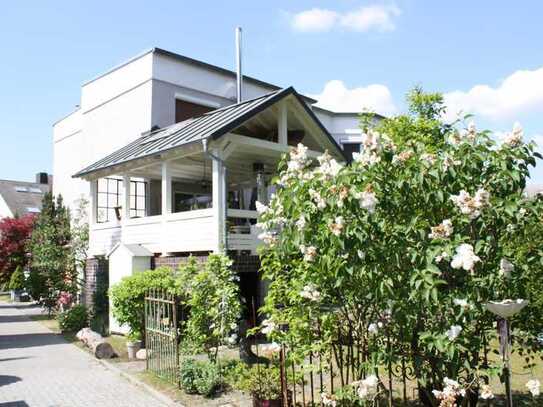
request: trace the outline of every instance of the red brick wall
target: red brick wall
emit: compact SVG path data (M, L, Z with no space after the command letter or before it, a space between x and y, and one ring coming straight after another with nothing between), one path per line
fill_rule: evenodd
M108 273L108 261L103 258L90 258L86 261L84 286L83 299L84 303L88 310L92 310L94 303L93 296L96 290L97 274L102 273Z
M258 255L230 255L230 257L233 261L233 270L240 272L258 272L260 268L260 261ZM163 266L167 266L173 269L177 268L179 264L188 262L189 257L182 256L172 256L170 257L156 257L152 259L152 268L157 268ZM197 261L202 263L207 260L207 256L193 256Z

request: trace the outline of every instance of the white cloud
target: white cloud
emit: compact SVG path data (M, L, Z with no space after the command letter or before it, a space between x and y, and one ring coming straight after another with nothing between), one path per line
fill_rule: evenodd
M397 112L390 90L385 85L377 84L372 84L365 87L357 87L349 90L341 80L331 80L325 84L323 91L319 94L309 95L318 101L317 106L337 112L359 112L366 110L384 115L389 115Z
M372 30L381 31L390 31L395 29L394 19L402 13L399 8L393 5L371 5L343 13L338 12L331 10L315 8L297 13L291 16L291 27L297 31L306 32L325 32L337 27L353 31L364 32Z
M399 8L395 6L385 6L376 5L372 6L363 7L357 10L349 12L343 15L340 20L340 26L356 31L364 32L375 28L378 31L391 31L395 29L394 18L400 15L401 12Z
M336 23L339 17L338 13L330 10L315 8L301 12L292 16L292 20L291 23L293 28L298 31L307 32L317 32L330 30Z
M460 110L464 113L472 113L493 120L510 118L521 113L543 111L543 67L535 70L518 70L503 80L498 86L494 87L487 85L477 85L466 91L455 91L444 94L444 99L448 109L448 117L452 119Z

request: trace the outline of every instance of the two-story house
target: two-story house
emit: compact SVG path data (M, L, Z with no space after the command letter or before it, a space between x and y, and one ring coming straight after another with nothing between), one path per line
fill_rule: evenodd
M255 296L259 289L256 274L258 268L255 200L265 201L273 191L268 183L282 155L301 142L309 148L311 155L316 157L326 150L340 161L359 149L360 137L358 113L336 113L313 106L317 101L299 94L293 87L282 88L247 76L243 76L243 98L238 102L236 94L237 85L235 72L156 48L146 52L82 85L80 107L54 125L54 194L62 194L67 205L74 205L83 195L90 203L90 243L87 273L88 292L92 291L94 273L109 266L110 285L122 277L142 269L164 264L174 265L190 254L204 257L211 252L225 251L232 256L241 275L241 288L245 296Z
M21 217L30 214L37 214L41 211L43 196L50 191L52 180L52 176L40 171L36 176L35 182L8 180L0 180L0 219L7 217Z

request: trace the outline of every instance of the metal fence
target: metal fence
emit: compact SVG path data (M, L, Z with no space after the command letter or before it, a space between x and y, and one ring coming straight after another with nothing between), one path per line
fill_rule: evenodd
M147 353L146 364L146 369L159 377L179 387L179 354L178 347L179 341L178 318L178 299L173 295L158 289L151 289L146 293L145 300L145 341Z
M378 406L409 406L417 396L418 390L414 384L414 370L407 360L407 354L403 354L394 363L390 362L381 367L378 371L367 371L368 354L365 341L357 339L352 331L344 332L339 331L336 339L327 351L310 353L302 362L293 362L289 356L290 349L286 346L282 346L280 357L280 365L282 396L282 403L283 407L294 406L309 406L322 405L322 393L332 394L336 390L354 382L361 380L372 374L378 374L381 380L379 391L381 396L374 404ZM387 346L392 347L391 341L387 340Z

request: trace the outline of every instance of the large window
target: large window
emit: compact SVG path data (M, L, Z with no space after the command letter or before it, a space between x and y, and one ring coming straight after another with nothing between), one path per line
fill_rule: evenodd
M115 220L119 220L122 213L122 180L115 178L104 178L98 180L97 197L97 223L109 222ZM146 201L147 187L145 181L136 181L132 180L130 191L130 217L143 217L146 213Z

